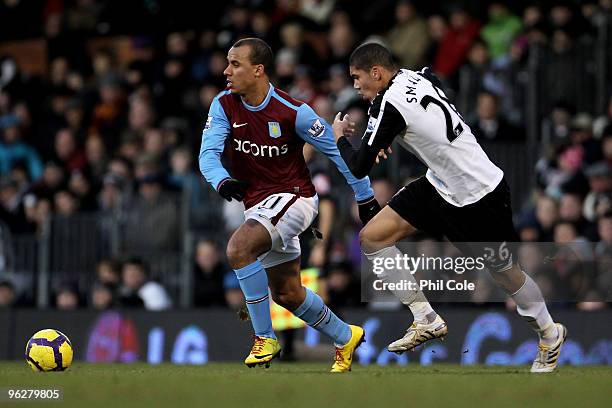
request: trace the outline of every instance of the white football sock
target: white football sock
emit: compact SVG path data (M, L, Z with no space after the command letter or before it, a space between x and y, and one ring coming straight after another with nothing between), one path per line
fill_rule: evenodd
M437 316L437 315L427 300L423 301L416 301L408 305L414 317L414 321L418 323L424 324L428 324L433 322ZM424 297L421 291L421 295Z
M517 306L517 311L533 328L538 333L541 342L547 345L552 345L558 338L559 334L556 326L547 308L541 292L535 281L529 275L525 274L525 281L521 288L511 295Z
M437 316L423 293L420 289L414 290L392 290L392 293L405 305L409 307L417 323L431 323ZM399 269L395 268L389 269L383 268L383 272L377 275L384 283L397 283L401 281L413 282L415 286L419 285L413 275L407 270L403 268ZM374 259L379 258L385 259L387 258L396 259L404 256L397 247L391 246L368 254L364 252L364 254L370 262L374 263Z

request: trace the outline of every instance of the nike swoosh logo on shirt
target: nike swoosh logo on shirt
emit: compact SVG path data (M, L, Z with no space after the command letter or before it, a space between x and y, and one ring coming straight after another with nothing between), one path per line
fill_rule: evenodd
M235 121L233 124L233 128L239 128L247 125L247 123L237 124Z

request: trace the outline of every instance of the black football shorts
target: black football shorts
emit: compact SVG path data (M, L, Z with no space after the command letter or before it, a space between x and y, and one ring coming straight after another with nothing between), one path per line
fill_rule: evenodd
M388 206L413 226L419 230L433 236L444 236L465 254L472 256L479 256L485 254L489 259L488 266L498 270L506 270L516 260L516 256L500 256L506 254L511 255L515 252L512 245L520 240L514 227L509 188L504 178L495 189L476 202L462 207L454 206L442 198L424 175L404 187L389 201Z

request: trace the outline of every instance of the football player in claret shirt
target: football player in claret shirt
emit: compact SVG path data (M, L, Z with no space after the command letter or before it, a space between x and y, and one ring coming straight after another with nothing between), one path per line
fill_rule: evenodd
M344 323L325 305L320 297L300 284L300 247L298 235L308 228L318 213L318 199L303 156L303 143L309 143L331 159L352 188L359 206L360 218L364 224L380 210L367 177L358 179L353 176L342 159L332 136L331 126L306 104L291 97L271 84L268 75L273 62L272 50L264 41L252 37L237 41L228 52L228 65L224 72L227 78L227 89L216 96L211 105L203 133L199 162L201 171L208 182L228 201L235 199L244 202L246 221L232 234L227 247L227 257L238 278L245 297L255 334L253 348L244 363L251 367L258 364L269 366L270 361L279 354L281 348L272 329L268 293L268 286L275 302L291 311L309 325L332 338L336 347L336 355L331 372L350 372L354 351L364 338L363 328ZM221 163L222 153L230 161L227 170Z
M512 243L519 240L513 224L509 189L502 170L489 160L460 114L444 93L437 77L427 68L419 72L398 68L390 51L380 44L367 43L358 47L350 57L350 74L359 93L371 102L368 125L359 150L355 151L345 136L353 133L354 127L349 118L338 114L333 124L333 132L342 156L356 178L367 175L380 154L398 137L404 147L416 155L428 168L426 174L399 190L386 206L360 233L362 249L369 260L402 257L395 243L419 230L435 235L444 235L466 255L482 256L494 279L516 303L518 312L539 335L539 350L530 370L537 373L550 372L556 368L561 348L567 335L566 328L552 319L539 288L533 279L522 270L512 250ZM433 309L420 290L405 290L398 295L411 310L415 319L404 336L388 346L389 351L402 353L430 340L444 337L448 331L446 323ZM384 280L402 275L416 284L415 277L396 268L378 276Z

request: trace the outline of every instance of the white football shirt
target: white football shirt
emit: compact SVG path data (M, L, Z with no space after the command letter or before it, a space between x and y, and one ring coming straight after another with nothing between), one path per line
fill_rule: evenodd
M495 189L503 177L503 171L492 163L477 141L471 130L462 117L440 88L436 86L425 76L418 72L402 69L396 75L385 90L380 92L372 104L368 126L362 142L372 146L377 137L381 137L378 132L386 111L399 112L405 123L405 130L397 136L401 145L419 158L428 168L426 178L446 201L455 206L461 207L476 202Z

